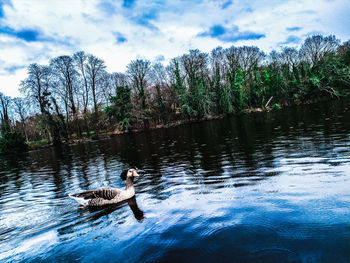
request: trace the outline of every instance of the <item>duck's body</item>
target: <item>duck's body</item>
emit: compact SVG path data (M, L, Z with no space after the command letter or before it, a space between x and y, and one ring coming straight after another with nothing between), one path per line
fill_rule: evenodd
M121 176L124 180L126 179L126 189L110 188L102 188L68 195L83 205L92 206L101 206L119 203L128 199L135 195L135 191L133 183L133 178L138 175L134 169L130 169L122 172Z

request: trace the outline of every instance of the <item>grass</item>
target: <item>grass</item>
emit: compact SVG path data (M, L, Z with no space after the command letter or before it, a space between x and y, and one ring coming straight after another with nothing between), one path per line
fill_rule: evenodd
M50 144L50 141L46 139L41 139L43 140L35 141L27 142L27 145L31 148L29 149L33 149L40 148L46 146Z

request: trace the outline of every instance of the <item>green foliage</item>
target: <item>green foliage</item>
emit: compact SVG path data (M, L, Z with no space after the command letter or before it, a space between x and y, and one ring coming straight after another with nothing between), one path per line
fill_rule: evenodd
M276 103L271 107L270 111L273 110L277 110L281 109L280 105L277 103Z
M103 61L82 52L75 55L76 63L69 63L74 82L66 84L68 93L56 92L57 80L57 74L53 75L52 66L43 66L34 63L28 67L28 78L21 82L22 91L40 111L31 127L37 130L35 140L41 136L58 144L60 140L89 134L90 128L97 136L100 130L115 128L125 131L135 128L139 129L142 125L146 129L151 125L170 122L176 122L182 119L200 119L210 115L238 113L255 107L277 109L281 105L297 104L350 95L350 40L342 44L333 36L314 35L306 38L300 49L285 47L280 52L272 51L268 57L259 48L252 46L216 48L210 54L194 50L172 60L166 69L161 65L152 65L150 61L139 59L128 64L126 74L120 73L110 74L104 71ZM0 95L0 110L1 128L3 133L12 129L9 99ZM102 65L101 74L93 74L96 68L94 65ZM112 103L101 111L101 107L106 104L105 97ZM115 85L115 96L110 95ZM81 133L80 125L84 127L85 133ZM69 61L69 57L60 57ZM74 105L79 101L79 108Z
M118 110L114 107L110 106L106 106L104 109L105 113L110 117L113 118L114 116L116 119L119 114Z
M228 74L227 76L230 92L232 95L231 99L232 97L231 103L233 106L236 112L240 112L242 110L243 106L243 98L244 100L243 93L243 85L245 81L244 77L243 76L243 71L240 67L233 72Z
M350 49L348 50L346 50L343 55L344 56L342 56L344 60L344 64L348 66L350 66Z
M116 96L111 96L110 98L110 102L114 105L110 106L106 106L104 110L108 117L116 120L123 130L127 130L130 129L131 125L131 120L130 122L131 115L131 111L132 107L131 102L131 91L129 87L125 86L117 86L116 89Z
M121 122L120 124L122 132L123 131L127 131L131 129L131 123L129 118L124 118Z
M189 117L200 118L204 116L209 114L210 110L210 103L211 105L210 95L207 91L202 81L201 82L194 84L191 88L188 98L188 102L189 104L185 106L186 112L189 116Z
M19 133L15 132L5 132L1 138L0 136L0 154L20 153L24 152L28 150L28 146L25 142L25 138Z
M182 117L187 117L191 115L190 113L191 111L189 107L187 99L188 99L186 92L186 87L180 73L179 62L177 59L173 59L172 62L173 64L172 73L174 77L174 81L171 85L175 95L174 100L174 104L176 108L180 110L180 113Z

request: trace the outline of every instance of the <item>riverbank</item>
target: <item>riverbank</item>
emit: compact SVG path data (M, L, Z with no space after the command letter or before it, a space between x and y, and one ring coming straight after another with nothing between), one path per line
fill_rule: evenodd
M113 131L104 132L100 132L98 135L94 134L89 137L85 137L73 139L68 142L62 142L62 145L67 145L86 142L91 141L95 141L109 138L121 135L143 132L146 129L134 129L127 131L122 131L117 129ZM179 126L187 124L200 122L218 119L222 119L228 116L228 115L221 114L219 115L214 115L206 116L202 118L198 119L190 119L173 121L166 124L159 124L152 126L148 129L149 131L159 129L165 129ZM48 141L49 140L42 140L38 141L26 142L30 150L35 150L42 149L50 147L53 147L53 143ZM271 110L271 106L266 108L255 108L245 109L240 113L230 115L231 116L237 116L241 114L247 114L259 112L268 112Z
M91 141L95 141L109 138L117 136L122 135L141 132L145 131L145 129L134 129L127 131L123 131L116 129L114 131L100 132L98 135L94 134L89 137L85 137L73 139L68 142L62 142L63 145L67 145L86 142ZM167 123L168 124L159 124L152 126L147 130L152 130L168 128L174 127L186 124L205 121L217 119L222 119L228 115L216 115L214 116L206 116L200 119L195 119L179 120ZM49 147L53 147L53 143L46 140L27 142L27 144L31 150L35 150L47 148ZM261 109L254 109L249 112L259 112L264 111Z
M192 123L196 123L206 121L217 119L222 119L229 116L238 116L242 114L248 114L262 112L269 112L273 110L282 110L286 108L293 107L297 107L333 100L328 98L327 99L315 101L311 100L303 102L296 102L292 104L286 103L280 104L276 103L271 106L262 107L256 108L248 108L244 109L239 113L228 115L223 114L217 115L209 115L199 119L197 118L188 119L173 121L166 124L159 124L149 127L148 130L165 129L179 126ZM85 136L81 138L75 138L68 142L62 142L63 145L67 145L86 142L91 141L95 141L109 138L121 135L143 132L146 129L134 129L127 131L123 131L116 129L113 131L109 131L101 132L97 135L92 131L90 136ZM53 147L53 143L46 140L39 141L27 142L30 150L36 150L51 147Z

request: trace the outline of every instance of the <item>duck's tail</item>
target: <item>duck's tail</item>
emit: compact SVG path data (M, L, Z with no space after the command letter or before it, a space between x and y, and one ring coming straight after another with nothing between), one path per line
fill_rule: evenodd
M84 196L82 196L79 194L69 194L68 196L75 200L80 204L85 206L86 205L88 204L89 200L84 198Z

